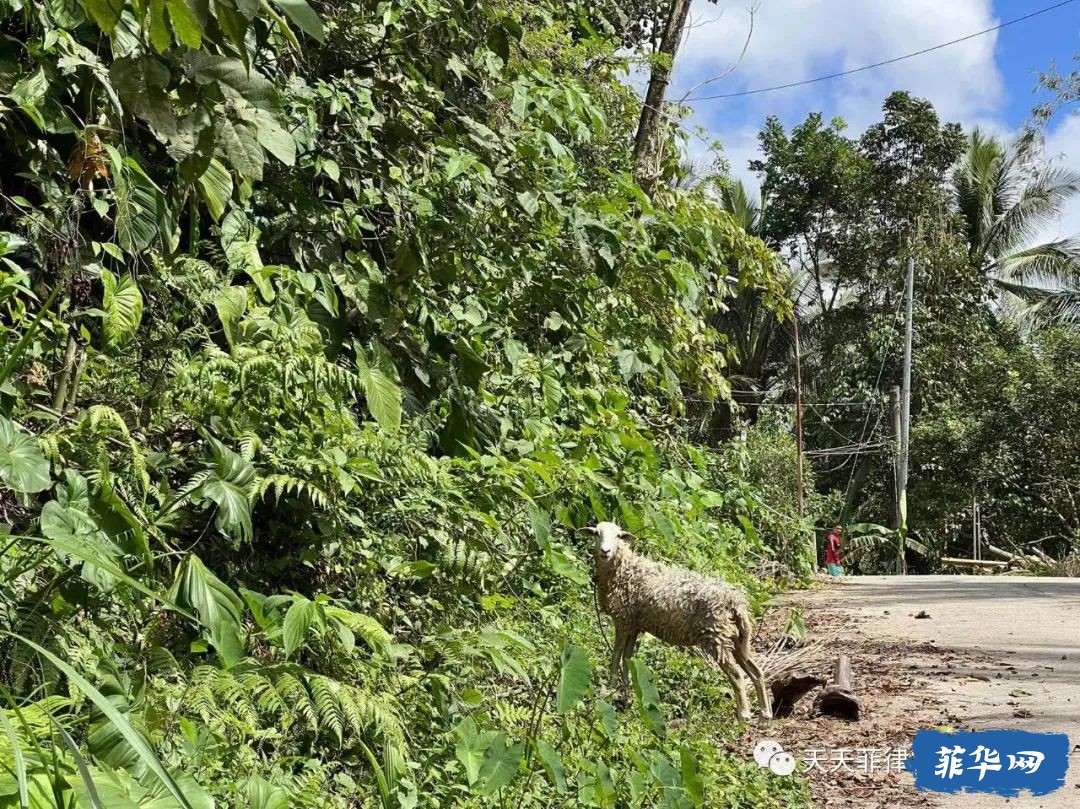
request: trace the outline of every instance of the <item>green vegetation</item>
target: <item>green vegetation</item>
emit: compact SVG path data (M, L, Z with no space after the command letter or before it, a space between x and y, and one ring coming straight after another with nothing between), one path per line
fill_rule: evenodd
M746 566L782 553L793 572L806 572L807 533L788 488L764 483L753 441L790 466L795 446L782 428L719 447L696 444L681 396L712 399L728 389L713 315L744 289L784 312L779 259L699 190L643 194L629 174L636 101L623 85L620 31L582 4L448 0L325 3L167 0L35 3L0 1L3 166L0 170L2 353L0 609L3 647L0 805L85 807L570 806L794 806L808 801L803 783L764 774L725 747L738 731L726 686L687 656L648 645L635 671L635 699L616 713L590 583L589 544L574 528L611 517L639 533L648 552L727 575L765 598Z
M814 564L813 527L838 518L888 525L892 509L889 451L836 453L851 435L882 442L884 389L898 377L901 266L910 248L920 264L911 522L926 567L965 534L964 510L978 496L989 528L1064 558L1080 534L1075 502L1077 335L1070 328L1077 267L1072 243L1031 247L1026 238L1076 190L1074 179L1043 170L1030 141L1009 148L940 122L930 104L897 92L886 101L883 120L856 139L816 115L790 133L773 120L762 131L761 201L716 171L690 177L679 131L662 115L650 124L647 194L634 178L639 101L623 81L630 65L645 63L664 3L569 3L552 0L47 0L0 0L0 566L0 807L798 807L810 803L805 782L760 771L745 757L726 684L688 655L647 641L631 667L633 692L625 701L607 686L607 645L591 589L590 543L576 528L610 518L639 535L644 553L722 576L746 589L759 610L771 592L760 571L779 568L788 582L804 580ZM807 401L867 405L808 409L803 515L792 430L792 316L801 326Z
M802 338L806 438L821 491L844 494L843 519L860 533L858 569L893 571L899 537L880 526L895 526L894 452L887 388L900 383L903 334L901 312L906 260L913 253L916 264L911 470L908 495L907 561L916 571L931 572L940 556L971 555L973 504L978 503L983 531L992 543L1011 550L1032 546L1062 560L1080 550L1080 524L1073 500L1078 486L1074 467L1076 426L1068 388L1076 373L1076 304L1080 281L1080 254L1074 239L1045 240L1044 229L1080 191L1080 177L1047 162L1039 151L1038 130L1007 146L976 131L965 137L957 124L942 124L930 103L898 91L885 100L882 121L849 138L843 121L813 115L790 131L771 118L760 135L763 157L752 165L762 175L762 203L740 188L726 194L725 205L769 244L791 258L790 287ZM728 311L723 329L732 334L735 397L753 419L761 402L793 401L791 329L747 292ZM1074 84L1047 82L1067 102Z

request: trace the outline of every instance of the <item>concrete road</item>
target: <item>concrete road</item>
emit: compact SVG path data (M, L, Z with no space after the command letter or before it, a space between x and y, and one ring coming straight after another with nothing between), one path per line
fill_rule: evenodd
M830 608L852 612L866 619L860 629L885 641L907 639L972 653L984 660L963 672L988 677L989 681L968 677L931 678L930 688L971 730L1012 729L1069 734L1072 753L1065 787L1041 799L1026 795L1012 799L980 795L941 796L939 805L951 809L1034 807L1061 809L1080 807L1080 579L997 576L912 576L904 577L849 577L813 595L811 601ZM930 614L930 619L913 618L922 609ZM1017 689L1029 692L1030 696L1010 694Z

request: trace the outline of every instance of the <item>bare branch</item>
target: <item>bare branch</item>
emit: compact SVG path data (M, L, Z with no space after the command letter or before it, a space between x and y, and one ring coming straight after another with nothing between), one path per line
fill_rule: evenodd
M708 85L722 80L730 75L740 66L744 59L753 35L755 16L760 4L755 4L748 9L750 20L746 38L737 60L722 73L707 79L690 88L676 103L681 106L687 99L699 90Z

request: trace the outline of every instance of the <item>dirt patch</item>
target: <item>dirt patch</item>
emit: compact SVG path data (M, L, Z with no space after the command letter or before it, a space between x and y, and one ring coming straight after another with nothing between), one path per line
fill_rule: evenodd
M933 805L932 796L915 790L912 776L900 768L917 731L945 724L959 730L966 729L962 721L951 713L942 700L929 694L926 687L931 680L948 680L984 675L988 665L998 665L994 659L975 653L944 648L932 643L890 642L871 637L861 628L862 620L846 613L815 608L803 610L808 642L838 630L842 632L828 654L846 654L851 658L854 687L863 711L857 723L813 715L813 692L800 701L791 717L748 730L739 743L739 753L750 757L760 739L776 741L802 763L816 805L823 807L847 807L869 809L880 807L923 807ZM783 632L788 610L784 607L769 617L759 633L758 647L767 649ZM809 670L829 679L828 663ZM799 604L798 597L787 603Z

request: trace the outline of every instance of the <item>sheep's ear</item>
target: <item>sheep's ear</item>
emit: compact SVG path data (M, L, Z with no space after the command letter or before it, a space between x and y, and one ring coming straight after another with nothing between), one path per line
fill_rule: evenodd
M625 530L620 532L619 538L625 541L632 547L633 547L637 540L637 537L633 534Z
M582 532L590 534L595 536L599 534L598 529L594 526L581 526L578 530Z

